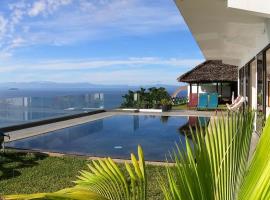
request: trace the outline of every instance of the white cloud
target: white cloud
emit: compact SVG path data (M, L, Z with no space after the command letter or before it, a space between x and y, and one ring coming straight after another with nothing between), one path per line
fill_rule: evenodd
M163 59L165 58L151 57L141 57L139 58L115 59L97 59L75 60L52 60L40 62L31 63L31 61L26 63L19 62L17 66L13 65L19 70L23 69L27 70L50 71L61 71L61 72L69 70L76 71L80 70L103 69L107 69L111 70L117 68L137 69L142 67L146 69L148 68L152 69L154 67L160 68L161 66L165 69L184 67L186 68L192 66L199 64L203 60L199 59L191 59L171 58Z
M0 58L7 57L7 55L12 55L12 51L16 48L21 47L23 42L25 46L33 45L34 41L30 38L35 38L35 31L32 31L30 26L27 25L30 17L33 19L38 18L38 21L45 23L46 19L39 16L45 16L52 15L56 11L62 6L66 6L72 2L72 0L37 0L33 1L17 0L16 3L12 3L8 4L9 12L4 15L0 15ZM38 38L41 40L36 42L35 44L42 43L42 38ZM43 31L46 35L46 30ZM48 31L52 30L47 30Z
M0 15L0 37L1 37L6 33L7 25L7 21L4 17Z
M38 1L34 3L32 7L29 11L28 14L31 16L36 16L45 11L46 7L46 2L44 1Z
M4 72L1 75L1 82L6 81L5 77L9 77L9 79L16 78L17 81L38 81L42 80L64 82L82 82L82 81L95 83L118 84L126 83L131 84L162 82L163 83L175 83L177 76L201 62L203 61L199 59L163 58L155 57L142 57L140 58L112 59L97 59L75 60L51 60L40 62L35 62L21 61L16 63L4 64L0 65L0 72Z
M13 38L22 38L24 41L24 46L39 45L66 45L73 44L77 42L88 41L112 37L116 37L128 35L137 35L154 34L160 32L185 29L182 18L178 12L176 7L168 5L173 2L162 1L126 0L44 0L37 0L33 1L25 0L17 0L16 3L9 3L10 12L6 13L5 17L0 15L0 54L6 52L2 49L10 49L10 54L14 48L6 47L12 43Z
M71 0L41 0L34 2L34 3L28 12L28 15L32 17L42 14L46 15L49 14L53 14L59 7L67 5L71 3L73 1Z

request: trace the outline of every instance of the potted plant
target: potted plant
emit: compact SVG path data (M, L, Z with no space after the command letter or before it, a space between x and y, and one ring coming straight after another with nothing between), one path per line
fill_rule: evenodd
M163 112L166 111L170 110L171 106L170 107L171 104L169 100L167 99L162 99L161 102L161 107Z

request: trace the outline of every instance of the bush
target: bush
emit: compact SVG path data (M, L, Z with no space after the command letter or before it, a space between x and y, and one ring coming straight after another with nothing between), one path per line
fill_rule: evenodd
M121 107L134 108L134 107L139 108L160 108L161 106L161 101L165 99L166 101L170 102L171 100L171 98L169 94L166 90L166 89L162 87L158 88L154 87L152 87L147 89L143 88L140 88L140 90L134 91L129 90L127 94L123 96L123 102L121 106ZM138 95L138 98L135 102L134 97L135 93L136 94Z

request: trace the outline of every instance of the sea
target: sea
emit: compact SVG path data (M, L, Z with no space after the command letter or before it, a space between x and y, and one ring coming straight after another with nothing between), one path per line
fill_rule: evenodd
M101 109L111 110L110 109L118 108L121 104L123 99L122 96L128 92L128 90L135 90L140 87L129 87L127 88L76 88L72 89L68 88L47 88L37 89L39 88L31 89L5 88L0 88L0 128L10 126L27 123L35 121L58 117ZM177 88L177 86L171 86L166 88L171 95ZM186 96L186 92L182 92L179 96Z

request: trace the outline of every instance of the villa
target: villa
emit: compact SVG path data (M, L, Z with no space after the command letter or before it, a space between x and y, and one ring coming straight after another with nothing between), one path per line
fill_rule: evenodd
M187 89L188 93L188 99L190 99L190 94L196 94L197 98L199 95L199 93L217 93L219 96L219 103L231 103L232 95L235 97L237 94L237 92L238 66L230 65L224 63L220 60L207 60L189 71L181 75L177 80L180 82L184 82L189 84Z
M198 0L176 0L175 2L206 59L207 60L221 60L227 64L238 66L238 94L247 97L247 103L251 108L256 110L266 117L270 115L270 44L270 2L267 0L230 0L226 1L212 0L196 1Z
M105 88L100 92L90 88L91 93L83 94L74 91L74 95L67 95L55 89L58 96L34 97L10 97L0 101L0 105L3 109L0 127L0 162L0 199L96 199L151 200L204 199L223 200L227 199L264 200L270 199L270 159L269 155L270 133L270 117L264 125L265 118L270 115L270 0L174 0L177 6L201 50L205 58L204 62L178 77L177 81L187 83L178 88L173 94L164 87L156 87L127 89L126 94L116 93ZM133 58L123 63L141 66L142 60ZM134 70L130 70L124 79L137 78ZM97 62L112 74L107 63L112 60ZM169 63L160 59L142 58L146 63L150 60L160 63ZM183 90L188 91L188 106L186 96L176 96ZM109 6L111 12L118 12L123 6L117 7ZM235 109L230 109L230 105L218 105L226 103L240 106ZM114 97L120 96L122 101L121 107ZM246 106L258 112L246 112ZM80 70L90 63L78 65ZM122 61L117 61L115 65L123 66ZM46 4L36 4L38 9ZM189 104L196 99L196 106ZM106 71L98 66L100 73ZM113 23L118 20L122 18L113 18ZM124 42L129 45L129 38ZM154 68L151 64L150 74ZM152 0L151 7L156 2Z

